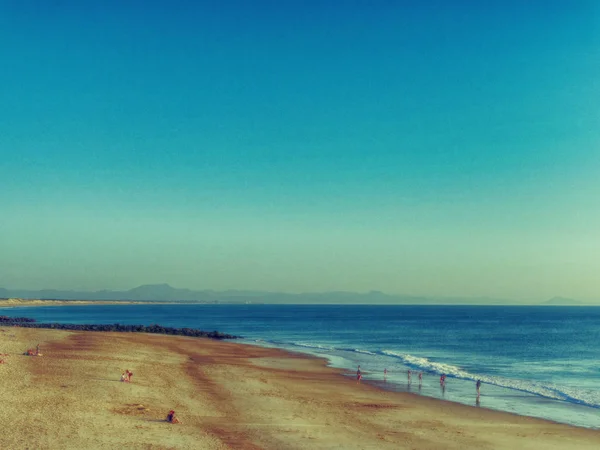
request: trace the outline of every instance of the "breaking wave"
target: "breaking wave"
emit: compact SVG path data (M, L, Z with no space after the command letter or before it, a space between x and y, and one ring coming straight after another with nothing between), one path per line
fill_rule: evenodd
M440 374L446 374L448 377L465 380L480 380L485 383L501 387L528 393L552 399L571 402L593 407L600 408L600 394L590 391L559 386L549 383L513 379L502 377L484 375L472 373L458 367L450 364L431 361L427 358L389 350L383 350L380 354L400 359L403 363L412 368L431 373Z

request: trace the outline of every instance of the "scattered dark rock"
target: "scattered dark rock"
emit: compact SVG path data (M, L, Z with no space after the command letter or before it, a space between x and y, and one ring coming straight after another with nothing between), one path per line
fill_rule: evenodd
M0 316L0 324L24 323L32 323L37 321L34 319L22 317L16 317Z

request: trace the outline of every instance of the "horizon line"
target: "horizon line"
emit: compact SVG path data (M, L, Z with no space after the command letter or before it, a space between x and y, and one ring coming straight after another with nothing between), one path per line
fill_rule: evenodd
M544 300L518 299L497 297L488 295L474 296L448 295L449 296L425 294L425 295L400 293L396 294L374 289L367 291L332 290L326 291L310 291L294 292L231 288L221 290L209 288L199 289L174 287L168 283L151 283L147 284L143 284L127 289L106 289L92 290L68 289L46 288L39 289L21 288L8 288L0 286L0 291L23 291L40 292L44 291L63 292L71 292L97 294L102 292L123 293L132 291L144 287L166 287L173 290L184 290L194 292L207 292L224 294L229 292L240 293L250 293L270 295L287 295L291 296L314 295L340 294L361 295L380 295L390 297L417 298L425 300L433 300L437 299L450 300L486 300L494 302L529 304L550 303L554 301L558 303L562 300L566 303L584 304L597 303L598 299L592 300L588 299L582 300L570 297L565 297L556 295Z

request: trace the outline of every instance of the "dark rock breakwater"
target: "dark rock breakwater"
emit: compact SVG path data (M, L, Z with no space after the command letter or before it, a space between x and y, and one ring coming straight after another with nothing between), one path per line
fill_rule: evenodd
M0 316L0 326L16 326L24 328L38 328L77 331L124 332L149 333L171 335L176 335L194 337L201 337L221 340L224 339L236 339L241 337L216 331L206 331L189 328L183 328L165 327L160 325L154 324L148 326L142 325L104 324L72 324L50 323L38 323L33 319L21 317L14 317Z

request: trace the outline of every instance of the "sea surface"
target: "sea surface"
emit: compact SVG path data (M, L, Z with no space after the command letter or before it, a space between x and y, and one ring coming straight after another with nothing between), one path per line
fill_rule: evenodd
M31 317L41 322L110 324L115 323L190 327L210 331L214 330L244 336L241 342L302 352L327 358L332 366L347 369L350 376L360 364L364 378L391 390L407 391L461 403L547 419L580 426L600 429L600 307L448 306L285 305L107 305L0 308L0 315ZM483 382L480 399L476 398L475 383L478 378ZM439 378L442 373L447 375L445 388L440 387ZM418 382L417 372L423 372L422 384ZM409 383L407 370L414 371ZM388 370L387 381L383 376L384 369Z

